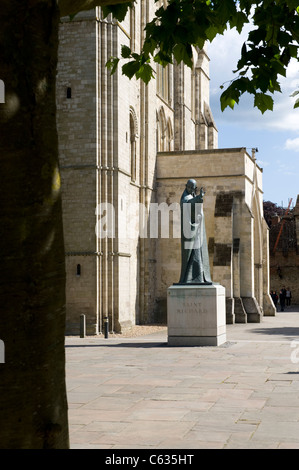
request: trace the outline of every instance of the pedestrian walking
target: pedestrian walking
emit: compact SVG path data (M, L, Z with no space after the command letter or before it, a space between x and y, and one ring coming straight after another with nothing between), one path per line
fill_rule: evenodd
M270 294L274 304L277 309L278 298L278 296L276 292L277 291L271 291L271 294Z
M290 288L288 287L286 290L286 306L290 306L291 304L291 297L292 297Z
M283 289L280 290L279 299L281 310L282 311L284 311L285 305L285 293Z

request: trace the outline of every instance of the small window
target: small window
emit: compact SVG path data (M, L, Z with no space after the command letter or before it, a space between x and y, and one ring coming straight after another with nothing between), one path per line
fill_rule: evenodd
M71 99L72 92L71 87L67 87L67 99Z
M76 275L77 277L81 276L81 265L79 264L77 264Z

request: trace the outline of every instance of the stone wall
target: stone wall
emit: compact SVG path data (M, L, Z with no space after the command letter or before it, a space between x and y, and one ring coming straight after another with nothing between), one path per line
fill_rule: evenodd
M98 171L96 167L96 128L93 124L96 120L96 26L90 11L80 15L75 23L69 22L62 22L60 29L59 62L57 81L57 123L59 142L59 151L62 186L63 217L66 260L67 283L66 288L67 333L79 333L80 314L86 314L88 335L98 332L98 323L96 302L97 282L97 246L95 233L96 219L95 213L96 205L96 184ZM80 264L80 275L77 268Z

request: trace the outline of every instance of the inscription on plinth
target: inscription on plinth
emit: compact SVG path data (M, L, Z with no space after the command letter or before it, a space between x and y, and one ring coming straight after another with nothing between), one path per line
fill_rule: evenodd
M199 305L196 305L196 303L192 304L194 305L190 304L191 305L187 304L186 307L187 308L176 308L177 314L186 314L190 315L195 314L206 314L208 310Z
M225 298L225 287L216 284L210 285L174 285L168 288L167 305L168 345L189 346L217 346L226 342L226 321Z

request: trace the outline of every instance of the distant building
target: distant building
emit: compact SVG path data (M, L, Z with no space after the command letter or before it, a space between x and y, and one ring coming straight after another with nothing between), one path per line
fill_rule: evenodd
M270 261L270 288L278 293L282 286L289 287L292 293L292 303L299 304L299 217L299 196L297 196L296 206L286 215L281 217L277 216L272 217L269 235Z
M194 177L206 191L204 206L212 279L225 286L227 301L227 322L260 321L262 315L275 315L269 291L268 228L263 218L262 172L256 162L255 155L244 148L218 149L218 133L209 104L209 59L205 50L194 50L194 68L190 69L182 64L156 68L156 78L147 85L140 81L127 79L119 69L112 77L104 64L111 55L119 55L122 43L139 52L145 24L153 14L155 3L151 1L138 1L121 24L111 18L103 19L100 8L78 14L72 21L67 18L61 20L57 85L57 117L63 198L63 212L67 278L67 333L78 333L80 314L86 314L88 335L102 332L104 318L108 317L111 330L119 331L131 325L166 321L166 292L168 286L180 278L180 240L171 233L176 222L168 209L173 204L178 204L187 180ZM160 218L162 205L166 216L170 217L170 233L165 239L160 227L152 227L153 208Z

